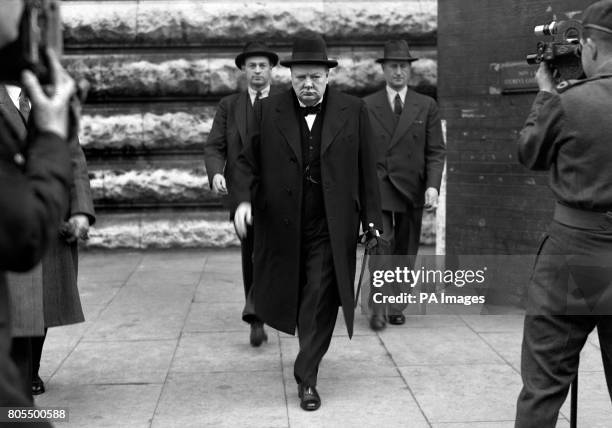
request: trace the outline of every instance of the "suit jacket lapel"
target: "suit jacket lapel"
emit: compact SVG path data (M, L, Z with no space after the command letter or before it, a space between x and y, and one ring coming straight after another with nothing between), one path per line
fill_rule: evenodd
M275 108L277 116L275 122L286 141L293 151L302 169L301 139L300 135L299 120L293 102L293 97L290 90L286 91Z
M408 90L405 101L404 107L396 128L389 145L392 146L398 143L411 125L417 116L420 110L420 106L411 95L411 90Z
M374 105L374 109L371 110L378 121L382 124L383 128L387 131L389 135L393 136L395 129L395 122L393 116L394 114L389 104L386 91L384 88L383 90L378 92L375 96Z
M337 94L333 89L327 89L325 96L327 97L324 115L321 145L321 155L323 155L332 143L337 135L339 133L347 119L346 114L347 105L339 104Z
M18 110L13 103L4 85L0 85L0 108L4 116L7 120L8 125L12 128L21 141L25 140L27 133L26 125L23 118Z
M234 114L235 116L237 129L240 136L241 142L244 145L247 141L248 136L247 133L247 108L249 108L248 103L250 103L250 99L247 91L243 91L239 96L236 101Z

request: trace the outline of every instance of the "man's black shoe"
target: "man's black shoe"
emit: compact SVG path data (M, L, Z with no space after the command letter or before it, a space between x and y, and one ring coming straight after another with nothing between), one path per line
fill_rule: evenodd
M370 328L374 331L379 331L384 330L386 326L386 322L384 317L381 315L375 314L371 316L370 321Z
M263 326L263 322L254 322L251 324L250 341L251 346L255 347L259 347L265 340L266 342L268 338Z
M45 392L45 388L44 383L37 373L32 381L32 395L39 395L44 393Z
M404 315L403 314L400 314L396 315L388 315L388 320L390 324L395 325L402 325L405 323L406 319Z
M311 386L303 386L302 384L298 384L298 393L300 400L300 407L304 410L310 411L314 411L318 409L321 404L321 400L319 395L315 387Z

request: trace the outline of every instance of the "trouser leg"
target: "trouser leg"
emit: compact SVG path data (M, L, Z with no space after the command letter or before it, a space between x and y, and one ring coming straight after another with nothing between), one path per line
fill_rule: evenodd
M395 228L394 226L393 253L396 259L406 257L405 265L410 269L414 269L417 253L419 248L423 210L421 206L420 208L412 208L404 213L394 213L394 218ZM397 314L401 314L408 304L406 303L389 304L389 313L392 315ZM413 290L409 284L404 283L399 286L394 287L395 295L399 296L404 292L409 292Z
M580 352L589 334L596 324L596 318L588 316L542 315L529 315L525 317L521 362L521 372L523 387L518 399L515 428L555 428L559 411L567 396L570 386L576 375L578 370Z
M32 382L32 352L31 337L18 337L12 339L11 353L10 354L11 358L17 367L19 371L22 391L24 391L25 395L32 400L32 390L31 386Z
M245 304L242 315L242 320L250 324L259 321L255 311L252 289L253 283L253 266L254 230L253 226L247 226L247 236L241 242L242 273L245 296Z
M335 276L331 246L328 238L324 238L303 246L302 261L302 284L298 316L298 333L300 349L294 365L294 375L297 382L312 386L316 386L319 365L330 344L337 317L340 301Z
M47 333L47 329L44 329L44 336L36 336L31 338L32 352L32 375L35 376L39 373L41 359L43 348Z

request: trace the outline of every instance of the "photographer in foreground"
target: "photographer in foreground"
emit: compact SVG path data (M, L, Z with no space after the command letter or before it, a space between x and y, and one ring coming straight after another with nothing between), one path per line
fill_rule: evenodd
M22 82L32 104L32 118L27 138L22 140L3 115L0 115L0 407L28 406L32 404L21 390L17 372L9 358L10 344L10 312L4 270L27 271L40 261L46 244L56 235L61 215L66 209L71 170L67 143L69 115L68 102L74 92L74 83L62 68L56 56L50 53L51 83L45 94L34 74L24 71ZM17 39L20 19L24 5L22 0L3 0L0 9L0 49ZM1 57L0 63L7 63L12 59Z
M522 164L533 170L549 170L551 188L557 200L553 222L541 246L528 291L528 311L525 319L521 363L523 386L517 405L516 427L554 427L561 407L578 372L579 354L591 331L597 326L608 389L612 398L612 318L609 306L601 310L602 296L609 292L612 263L612 48L612 0L604 0L593 4L582 13L584 30L580 38L582 66L587 78L562 84L555 89L548 63L542 62L536 76L540 90L519 139L519 157ZM574 262L577 258L583 260L598 260L597 271L591 270L589 275L576 275ZM579 313L571 309L588 300L588 296L596 296L590 309ZM600 311L591 310L598 302Z

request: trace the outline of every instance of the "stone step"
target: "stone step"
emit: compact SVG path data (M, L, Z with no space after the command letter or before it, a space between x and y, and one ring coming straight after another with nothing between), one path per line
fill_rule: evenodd
M110 102L114 100L148 99L152 98L165 99L216 100L223 96L240 90L243 85L241 71L236 68L234 60L237 51L224 53L208 52L195 53L189 52L146 53L132 54L80 54L64 55L63 64L73 77L87 80L91 85L87 102ZM380 65L374 60L382 55L381 50L349 48L330 49L329 56L338 59L339 65L330 72L330 84L342 91L354 94L368 94L382 87L384 81ZM410 85L416 87L435 88L437 76L437 61L433 49L414 50L415 57L421 55L421 59L413 63L413 69ZM273 82L285 88L290 88L290 73L288 68L280 66L273 68ZM281 57L289 57L289 51L281 52Z
M264 39L289 43L293 37L306 31L314 31L324 35L331 41L342 41L383 42L391 36L435 46L437 26L437 0L363 1L262 1L257 2L180 0L166 1L153 0L103 1L85 1L71 0L62 2L65 44L69 48L87 47L126 47L196 46L226 44L243 44L245 40Z
M140 249L163 248L221 248L240 245L235 234L233 224L229 222L229 217L227 211L219 209L209 209L193 208L180 210L174 209L145 210L128 212L99 212L96 223L90 230L90 239L83 247L91 249L114 249L123 248ZM435 217L430 214L425 214L423 220L421 243L425 245L431 245L435 243Z

